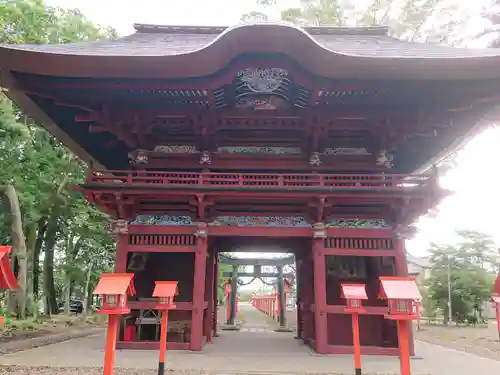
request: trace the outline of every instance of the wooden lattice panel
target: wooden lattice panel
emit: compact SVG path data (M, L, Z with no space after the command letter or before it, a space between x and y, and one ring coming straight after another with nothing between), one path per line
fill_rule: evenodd
M368 250L394 250L394 242L392 239L384 238L345 238L336 237L325 239L325 248L345 249Z
M150 234L136 234L129 236L129 245L140 246L196 246L196 239L194 235L172 235Z

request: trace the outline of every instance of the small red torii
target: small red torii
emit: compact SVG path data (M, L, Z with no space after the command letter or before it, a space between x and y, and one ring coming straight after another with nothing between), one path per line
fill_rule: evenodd
M17 280L9 260L9 254L12 250L12 246L0 246L0 289L17 289L18 285ZM4 317L0 315L0 325L3 325L4 321Z

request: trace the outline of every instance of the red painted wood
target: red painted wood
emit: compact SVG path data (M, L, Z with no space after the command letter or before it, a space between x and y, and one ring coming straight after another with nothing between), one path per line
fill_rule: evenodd
M361 314L359 315L378 315L383 316L387 314L388 308L385 306L363 306L364 311L359 313ZM345 305L327 305L325 309L328 314L344 314L349 315L350 313L345 311L346 307Z
M196 247L186 246L147 246L131 245L133 246L128 246L127 249L130 252L152 252L150 253L159 252L196 252Z
M287 174L269 173L265 174L249 173L184 172L136 171L110 170L94 170L89 173L86 183L95 186L101 185L121 187L131 186L144 187L158 186L167 187L191 187L244 188L263 189L267 188L288 190L292 188L304 190L313 189L344 189L348 188L392 190L399 189L411 190L417 188L425 187L431 177L396 174ZM403 188L403 183L408 186Z
M198 236L195 257L194 275L193 298L193 304L190 349L194 351L199 351L202 349L203 339L203 320L205 300L205 283L207 251L207 239L199 237Z
M284 237L282 238L297 237L312 238L312 228L306 228L251 227L209 226L208 231L209 237L223 237L230 236L253 237ZM393 234L392 230L388 228L374 229L338 228L327 228L327 237L358 238L368 237L373 239L376 238L390 238ZM136 225L129 225L129 234L194 234L197 230L196 226L170 226ZM166 246L163 251L178 251L176 247ZM135 248L135 251L140 251L145 247L133 247L128 244L127 249ZM326 252L332 249L325 249Z
M128 242L128 235L124 234L121 234L117 236L116 252L115 257L115 273L127 273L127 256L129 250L127 246Z
M360 257L369 256L394 256L394 250L370 250L348 249L325 249L325 255L349 256L362 256Z
M396 276L400 276L407 277L408 275L408 266L406 256L405 240L401 239L395 240L396 256L395 260L396 272ZM409 325L408 329L408 333L409 347L410 356L414 356L415 352L413 332L413 325Z
M215 253L212 250L207 258L206 267L205 294L205 300L208 306L208 307L203 318L203 334L206 338L207 343L212 343L212 326L214 310L214 287L213 289L215 275L214 270Z
M214 306L212 320L212 328L213 336L217 338L218 318L218 305L219 271L219 260L214 249L214 272L213 287L212 285L213 291L213 301Z
M321 354L326 354L328 342L327 335L327 322L326 309L327 305L326 298L326 260L324 252L324 241L321 239L313 239L313 249L312 247L314 270L314 301L315 309L314 313L315 327L315 335L316 351Z
M288 170L310 172L312 168L308 161L308 156L302 155L295 157L279 157L279 159L274 159L267 157L263 157L259 158L258 155L247 156L232 154L227 156L224 154L212 155L212 162L210 166L212 169L225 170L230 171L235 169L244 170L255 170L286 171ZM373 156L368 160L362 157L357 159L346 157L331 157L323 156L321 165L313 169L317 172L334 170L351 171L370 170L384 172L386 168L373 165ZM145 167L153 169L162 169L166 165L172 166L176 170L202 169L199 163L200 154L195 154L183 156L179 155L165 154L161 156L149 156L149 160Z

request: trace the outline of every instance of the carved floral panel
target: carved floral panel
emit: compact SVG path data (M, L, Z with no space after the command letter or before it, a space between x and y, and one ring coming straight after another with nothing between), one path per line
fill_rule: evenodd
M299 148L289 147L270 147L248 146L234 146L236 147L228 146L219 147L217 151L219 153L249 154L257 154L280 155L296 155L301 153L301 150Z
M248 216L221 216L209 224L213 226L226 226L249 227L311 227L311 224L303 217L296 217L264 216L260 217Z
M323 151L325 155L370 155L370 154L366 148L327 148Z
M196 146L192 145L159 145L154 148L154 152L169 153L177 154L190 153L196 153L198 152L196 148Z
M329 219L325 226L328 228L388 228L391 226L383 219L351 219L333 218Z
M222 226L245 227L311 227L311 224L303 217L285 217L275 216L265 217L243 216L220 216L208 225L213 226ZM194 221L188 216L176 216L162 215L158 216L148 215L140 215L129 224L133 224L163 226L176 226L197 225L198 223Z

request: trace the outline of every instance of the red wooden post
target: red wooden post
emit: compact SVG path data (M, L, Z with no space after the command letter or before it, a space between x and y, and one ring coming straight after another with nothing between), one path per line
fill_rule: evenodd
M207 246L206 229L200 229L197 233L197 240L195 256L194 276L193 295L192 326L190 344L190 349L194 351L200 351L202 347L203 335L203 319L205 296L205 285L206 263Z
M497 329L499 336L499 340L500 338L500 295L496 295L496 294L492 296L492 305L496 312L497 328Z
M499 338L500 340L500 274L499 272L495 281L493 289L492 298L493 307L495 308L496 312L497 327Z
M418 319L419 313L419 305L421 300L421 296L414 278L408 277L380 277L381 289L380 297L388 299L388 312L385 319L397 320L399 349L400 349L400 357L401 375L410 375L410 338L408 324L409 321Z
M233 280L229 279L223 284L224 290L225 299L226 311L226 322L228 325L230 320L230 316L231 310L230 305L231 285L232 281Z
M320 354L327 354L328 339L327 336L327 318L326 309L327 305L326 300L326 257L324 251L324 243L326 236L326 231L320 229L314 231L313 247L314 283L314 302L315 308L314 312L315 328L315 334L316 352Z
M213 324L212 322L212 327L213 337L218 337L217 329L218 321L218 306L219 284L219 263L217 254L214 254L214 266L213 264L214 269L213 290L213 298L214 310L212 318Z
M130 313L130 309L127 305L127 295L135 295L135 289L133 281L134 274L118 273L114 274L103 274L93 293L95 295L101 295L103 299L102 305L98 312L100 314L105 314L109 315L105 350L104 369L104 375L112 375L114 363L115 353L119 324L119 315Z
M401 239L396 239L395 246L395 250L396 254L395 259L396 276L403 277L408 277L408 265L407 261L405 244L405 240L400 238ZM410 355L415 355L414 341L413 336L413 325L408 327L408 334Z
M115 267L114 269L115 273L126 273L127 269L127 259L128 253L127 249L128 239L128 234L118 234L117 237L116 249L115 260Z
M108 320L108 324L106 337L105 352L104 364L103 375L112 375L114 372L114 364L116 347L116 343L118 334L119 322L119 315L109 315Z
M355 375L362 375L361 364L361 354L359 330L359 313L363 313L365 311L362 305L362 300L367 300L366 288L364 284L341 284L341 296L346 299L347 305L346 312L352 313L352 323L353 341L354 353Z
M207 271L205 286L205 294L204 299L207 303L207 311L203 318L203 331L206 338L207 343L212 343L212 318L214 311L214 301L213 294L214 290L213 286L214 276L214 262L213 251L207 258L206 273Z
M161 324L160 341L159 356L158 375L163 375L165 371L165 361L167 345L168 319L168 310L175 309L174 298L178 293L178 281L156 281L153 293L153 297L158 297L158 302L156 309L162 314Z

